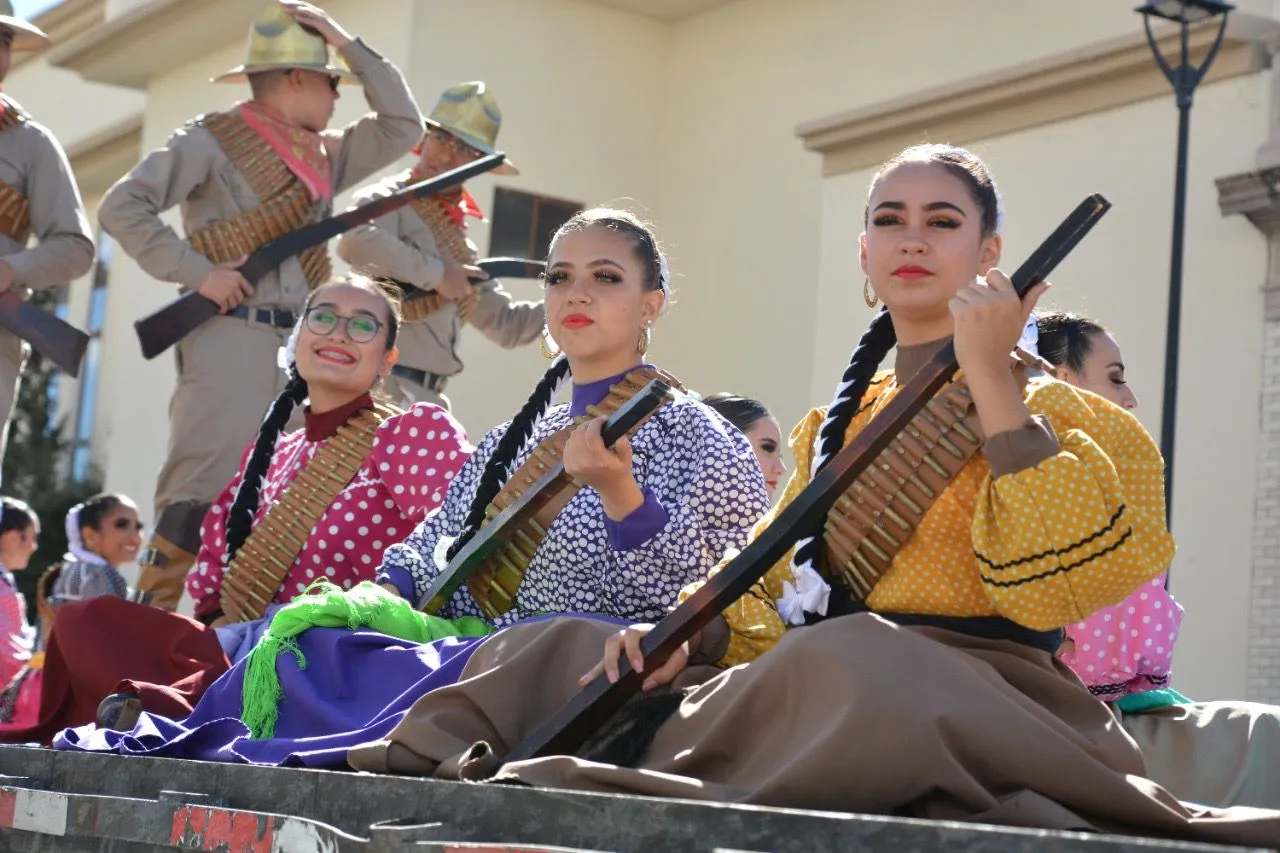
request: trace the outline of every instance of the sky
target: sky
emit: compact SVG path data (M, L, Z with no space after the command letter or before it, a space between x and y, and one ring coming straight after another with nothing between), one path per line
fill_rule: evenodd
M62 0L12 0L16 16L25 19L30 19L51 7L56 5Z

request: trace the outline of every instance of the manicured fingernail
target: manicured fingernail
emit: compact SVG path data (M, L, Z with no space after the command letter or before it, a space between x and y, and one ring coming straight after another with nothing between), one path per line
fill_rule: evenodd
M633 668L638 672L643 672L644 663L642 658L632 658L631 663Z

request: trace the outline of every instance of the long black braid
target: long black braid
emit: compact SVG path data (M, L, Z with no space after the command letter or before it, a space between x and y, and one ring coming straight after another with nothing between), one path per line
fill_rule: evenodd
M228 514L226 525L226 562L230 563L251 533L260 502L261 492L279 439L297 406L307 399L309 392L307 382L298 372L295 353L286 370L288 380L283 390L270 406L259 428L252 451L245 465L241 484ZM390 350L396 343L401 317L400 301L397 293L384 282L368 276L353 274L349 279L336 281L333 285L348 285L380 295L386 300L388 315L385 347ZM312 291L304 307L304 313L331 284ZM300 317L295 333L295 342L303 321Z
M881 308L858 342L821 426L815 446L811 475L816 475L844 446L846 433L877 370L897 339L891 316L886 306ZM870 185L867 208L864 212L864 225L869 225L870 200L882 178L900 165L921 163L941 166L964 183L981 214L981 233L984 238L999 231L1000 201L994 181L985 164L976 156L964 149L948 145L925 144L908 148L884 164L877 172ZM800 533L792 563L793 574L798 578L801 570L818 570L824 520L819 517ZM837 602L827 613L837 615L841 610Z
M861 403L879 366L897 341L891 316L886 308L882 308L862 336L853 352L820 429L815 448L811 476L821 470L843 447L847 430ZM793 572L808 567L817 571L823 519L817 519L804 533L797 543L793 558Z
M569 374L569 361L563 356L556 360L539 381L527 401L510 423L486 464L467 514L462 531L448 549L447 558L451 560L478 532L485 523L487 507L500 492L510 475L511 463L532 435L536 425L553 404L556 389Z
M241 484L229 512L226 524L226 560L229 564L250 534L259 504L261 492L279 437L283 432L297 406L307 398L308 388L306 381L298 374L296 365L290 365L288 372L289 379L280 395L274 400L259 428L253 449L245 466Z
M467 513L463 528L446 552L446 558L451 561L484 525L488 506L500 492L511 474L514 460L533 434L535 426L551 407L557 387L570 375L568 360L562 356L545 373L522 408L512 421L487 462ZM575 214L557 230L550 243L553 251L556 243L565 234L595 227L604 228L626 237L632 242L632 250L642 266L644 291L664 290L662 256L660 248L651 230L630 212L606 208L595 208Z

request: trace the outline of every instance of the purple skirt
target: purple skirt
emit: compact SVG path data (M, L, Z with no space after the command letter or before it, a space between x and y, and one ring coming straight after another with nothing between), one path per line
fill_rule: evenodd
M241 719L243 681L248 661L240 660L208 689L187 719L175 720L144 712L131 732L103 730L91 725L66 729L52 740L55 749L250 764L346 769L346 753L352 747L386 737L422 695L457 682L473 651L488 638L448 638L421 645L366 630L311 628L296 638L307 663L302 670L293 654L279 654L276 664L283 695L273 738L253 740ZM627 621L601 616L589 617L624 626ZM555 616L541 616L525 621L538 621Z

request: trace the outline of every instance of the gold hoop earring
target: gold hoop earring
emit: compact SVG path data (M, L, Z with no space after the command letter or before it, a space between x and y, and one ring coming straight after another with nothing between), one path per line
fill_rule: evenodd
M645 326L642 330L637 346L638 354L645 355L650 347L652 334L651 327Z
M864 278L864 284L863 293L865 305L870 308L875 308L878 303L878 297L870 285L869 278Z
M544 330L540 339L540 346L543 357L548 360L553 360L560 355L560 349L552 349L549 343L552 340L548 329L544 327Z

